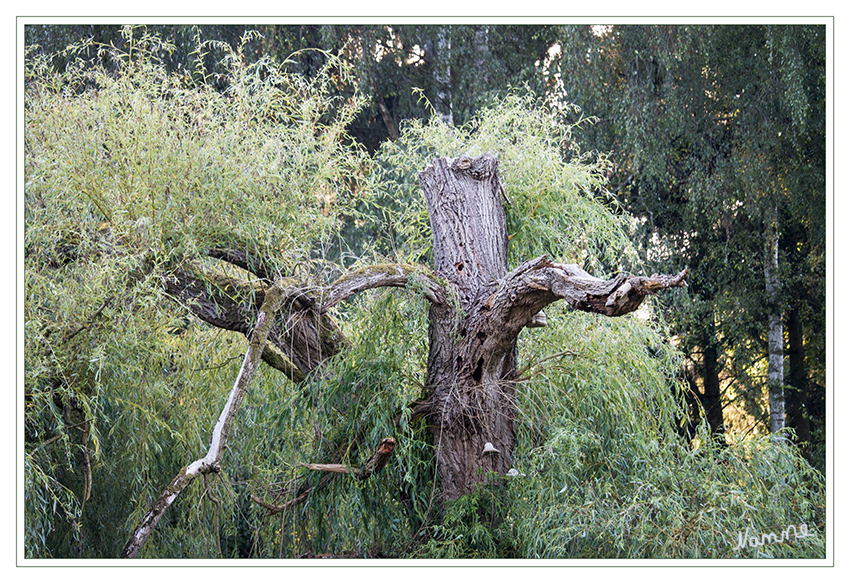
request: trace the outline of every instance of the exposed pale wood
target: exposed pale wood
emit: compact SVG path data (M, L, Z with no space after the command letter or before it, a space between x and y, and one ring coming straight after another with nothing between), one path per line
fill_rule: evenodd
M310 470L335 473L350 474L361 480L368 478L369 476L385 467L389 460L397 443L394 438L389 437L382 440L368 460L359 468L352 467L345 464L326 464L306 463L302 465Z

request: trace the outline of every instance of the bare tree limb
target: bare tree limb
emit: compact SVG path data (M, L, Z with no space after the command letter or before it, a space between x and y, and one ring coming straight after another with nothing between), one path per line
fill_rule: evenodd
M366 290L381 287L405 287L410 283L417 281L423 286L425 297L433 303L443 303L445 299L445 283L440 278L418 266L406 264L384 264L365 267L349 273L341 277L327 287L322 294L321 307L321 312L325 313L332 307L351 296Z
M523 263L491 286L492 293L481 301L476 309L481 312L489 312L488 317L498 319L506 329L518 331L529 323L538 312L552 302L562 299L575 309L612 317L619 316L635 311L647 296L662 290L677 287L686 287L687 269L675 275L630 276L621 272L608 281L592 276L575 264L554 264L545 255Z
M391 437L383 439L370 457L361 468L354 468L345 464L301 464L311 470L327 472L351 474L360 480L364 480L374 473L383 468L388 462L396 445L396 441Z
M622 273L609 280L604 280L591 276L575 264L554 264L546 276L551 277L551 291L566 301L574 308L613 317L619 316L635 311L647 296L662 290L677 287L686 287L685 278L688 272L687 268L676 275L630 276Z
M368 460L359 468L353 468L345 464L301 464L311 470L329 473L314 487L308 487L302 486L297 495L281 505L270 504L254 494L250 494L253 501L267 510L269 515L277 514L306 501L310 493L322 488L328 483L335 473L351 474L360 480L364 480L374 473L382 469L388 462L397 443L393 438L389 437L382 440Z
M220 471L220 463L227 437L230 429L258 365L274 320L275 313L279 310L283 301L283 295L276 285L267 290L256 324L251 334L249 348L244 357L242 366L227 401L213 430L210 447L206 455L183 468L165 490L146 515L126 545L122 553L121 558L136 558L151 535L164 513L177 497L198 475Z

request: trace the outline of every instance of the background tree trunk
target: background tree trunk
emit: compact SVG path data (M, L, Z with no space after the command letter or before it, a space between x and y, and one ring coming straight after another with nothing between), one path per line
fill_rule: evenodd
M788 328L789 348L788 352L789 368L788 386L793 387L786 396L787 412L787 425L794 428L801 451L807 458L811 458L811 434L807 400L809 387L805 368L803 327L799 307L794 307L789 313Z
M779 237L776 213L775 207L772 214L768 219L767 238L765 249L765 282L767 295L768 315L768 382L769 404L769 426L771 434L779 431L785 427L785 399L783 386L784 382L783 328L782 311L780 304L780 296L778 265L778 249Z
M449 125L454 125L452 97L452 79L451 60L452 54L451 39L452 33L450 27L441 26L437 28L436 35L434 66L434 78L437 83L437 99L434 105L442 120Z
M703 356L704 368L702 404L713 435L723 424L723 417L720 388L718 354L716 341L712 334L705 346Z

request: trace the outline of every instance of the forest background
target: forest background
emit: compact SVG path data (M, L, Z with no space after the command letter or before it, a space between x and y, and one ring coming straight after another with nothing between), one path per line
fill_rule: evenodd
M645 274L689 271L687 291L657 296L638 317L602 321L557 307L547 311L546 335L520 337L529 390L519 392L516 460L526 482L500 480L454 503L435 504L431 442L415 417L394 419L421 388L428 326L420 289L365 294L337 315L354 348L341 359L333 381L262 372L236 426L233 460L169 511L145 557L275 556L558 557L733 556L736 532L806 523L823 537L826 463L826 39L824 26L148 26L31 26L26 31L27 56L26 325L26 546L29 557L113 557L186 458L202 451L223 401L214 396L235 377L245 341L204 320L163 281L191 259L205 283L215 283L213 247L260 255L274 270L317 282L377 263L429 265L429 231L415 176L433 157L493 149L502 157L513 265L540 252L603 277L624 270ZM343 478L327 483L293 512L271 512L251 499L299 494L304 463L334 457L332 430L373 440L345 453L361 464L379 434L407 435L380 478L382 487ZM274 146L243 168L228 142L252 140L255 132ZM753 556L823 556L823 538L813 544L755 548ZM174 155L184 152L221 167L196 176ZM238 197L238 192L276 192L286 204L268 206ZM191 202L168 205L180 175ZM171 119L168 90L192 105ZM369 400L350 402L350 387L370 387ZM151 266L130 247L160 252ZM651 473L636 468L647 457L659 460ZM146 192L144 200L124 200L122 190Z

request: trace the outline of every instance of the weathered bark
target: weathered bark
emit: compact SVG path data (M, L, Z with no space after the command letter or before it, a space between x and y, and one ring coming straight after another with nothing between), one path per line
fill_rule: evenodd
M441 478L441 494L447 498L457 498L488 478L488 473L505 474L510 467L510 458L515 440L514 417L515 405L516 335L497 333L490 315L492 304L485 306L479 298L507 273L507 240L504 210L501 203L496 159L490 155L476 158L462 157L453 161L444 158L436 160L420 174L432 228L435 270L450 282L460 302L458 308L445 304L432 306L429 332L430 348L425 385L431 393L432 409L429 418L436 447L437 468ZM491 442L498 451L484 454L484 444Z
M358 269L343 276L321 291L320 296L320 311L323 315L331 308L354 294L379 287L405 287L411 282L416 282L420 284L426 298L435 303L445 303L445 282L429 271L419 266L400 264L382 264L369 266Z
M425 386L431 393L429 419L436 447L437 468L441 478L441 495L451 500L471 491L491 475L503 475L510 469L515 437L515 388L517 360L516 336L547 305L562 298L575 308L615 317L636 310L645 296L664 288L683 286L686 270L676 276L629 277L623 273L610 280L594 278L576 265L553 264L546 256L528 260L508 274L506 223L495 156L483 155L475 158L437 159L420 174L432 227L435 271L446 278L457 295L459 305L432 303L429 334L430 348ZM494 446L485 451L487 442Z
M221 459L228 434L255 372L259 362L276 313L280 309L283 299L280 289L272 286L267 292L255 326L252 331L250 343L238 375L227 401L213 430L209 449L206 455L183 468L155 502L127 543L122 553L121 558L136 558L152 533L165 512L184 489L199 475L219 471Z
M361 268L341 277L326 287L317 288L291 278L278 279L283 295L283 307L270 333L262 357L266 363L287 375L293 382L300 382L346 346L346 340L329 313L330 309L354 294L379 287L405 287L412 281L421 287L426 298L433 302L445 302L445 282L424 267L399 264L383 264ZM164 281L165 291L200 319L216 327L248 335L270 284L263 280L243 281L202 266L190 263L183 267L175 268ZM262 265L256 259L249 263L244 254L232 251L218 250L212 255L247 269L253 265ZM253 267L261 273L270 274L270 269Z
M295 382L302 381L328 358L338 353L345 344L345 339L330 315L322 313L316 302L316 290L290 278L278 280L283 296L283 307L270 332L262 357L266 363L282 372ZM269 285L263 281L245 282L197 265L188 265L174 270L164 281L166 291L200 319L216 327L249 335L250 323L255 320Z

